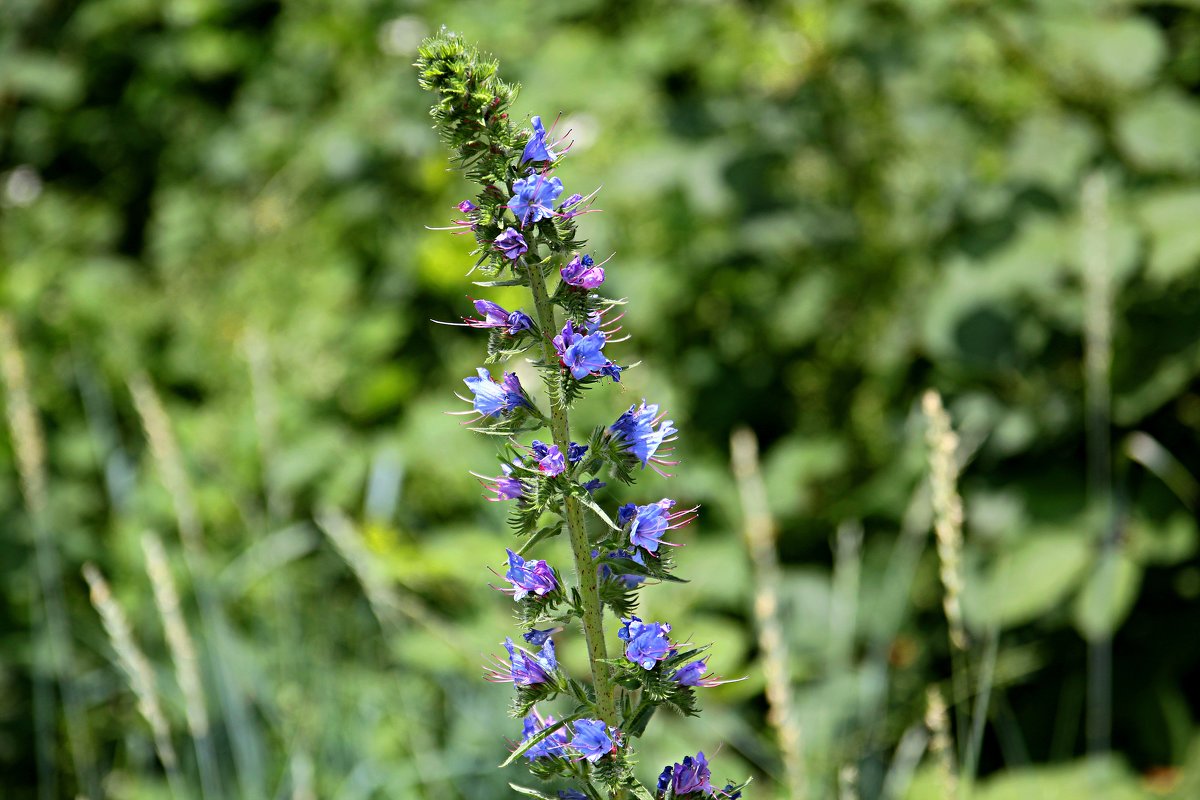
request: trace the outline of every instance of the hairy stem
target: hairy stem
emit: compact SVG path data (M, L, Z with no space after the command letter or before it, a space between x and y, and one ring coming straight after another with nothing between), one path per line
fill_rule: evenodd
M565 500L566 523L578 578L583 610L582 619L591 667L599 716L608 725L617 726L616 705L603 628L603 614L598 588L597 570L591 555L591 548L584 523L582 506L576 498L568 496ZM555 364L558 358L551 339L557 326L553 307L547 292L541 267L525 262L537 315L538 324L542 331L542 347L545 364ZM568 452L570 432L568 413L564 398L551 396L550 400L551 414L550 425L554 443L564 455Z

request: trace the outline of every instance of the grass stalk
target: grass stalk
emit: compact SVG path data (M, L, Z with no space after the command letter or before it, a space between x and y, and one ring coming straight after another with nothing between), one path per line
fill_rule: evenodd
M233 755L236 781L242 796L249 799L263 796L265 783L260 742L243 690L234 674L235 655L231 636L220 605L210 585L201 518L193 499L181 452L174 435L169 417L156 391L146 376L139 374L129 380L129 387L147 439L155 465L171 500L183 549L184 563L197 600L207 660L217 686L217 694Z
M132 630L124 611L114 598L107 582L97 568L91 563L86 563L81 571L90 589L91 602L99 614L116 656L118 665L124 673L137 700L138 710L151 729L156 752L166 773L172 796L180 800L186 797L178 767L178 761L171 738L171 733L158 696L153 668L133 638Z
M152 588L156 606L165 632L177 680L183 696L186 719L196 755L203 797L207 799L221 797L218 762L212 742L205 695L199 671L196 650L181 609L178 592L161 541L153 533L146 533L141 540L146 569Z
M1087 486L1089 505L1097 511L1103 527L1100 537L1100 553L1094 564L1098 571L1113 556L1118 545L1111 448L1111 388L1113 289L1108 253L1108 183L1101 172L1093 172L1083 181L1080 200L1082 222L1081 253L1084 318L1085 426L1088 479ZM1087 709L1086 721L1088 754L1094 757L1107 752L1111 745L1112 713L1112 640L1110 631L1089 637Z
M788 797L799 800L808 796L801 726L793 704L788 650L779 614L779 589L781 578L776 547L776 524L769 507L766 489L760 468L757 439L752 431L744 428L735 431L731 438L731 462L741 501L743 518L743 534L754 576L754 614L766 685L769 724L775 729L784 765Z
M66 607L59 553L50 531L45 441L32 397L25 361L21 351L15 324L7 315L0 314L0 369L5 387L7 420L14 448L22 492L33 530L37 579L40 597L40 616L45 625L45 634L34 632L36 653L43 638L53 677L62 698L68 745L80 793L89 798L101 797L90 734L82 701L72 678L76 662ZM35 664L33 679L37 758L40 795L53 796L57 786L54 763L55 706L52 687Z

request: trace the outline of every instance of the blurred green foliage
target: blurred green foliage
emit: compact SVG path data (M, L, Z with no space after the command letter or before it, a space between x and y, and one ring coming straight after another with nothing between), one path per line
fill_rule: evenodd
M944 393L964 442L966 616L978 642L999 635L979 798L1094 796L1098 780L1116 796L1196 796L1200 782L1200 575L1196 523L1200 392L1200 5L1192 1L962 0L759 2L260 2L256 0L7 0L0 25L0 300L19 332L47 439L51 538L60 557L74 658L65 679L82 697L95 759L85 767L114 799L170 796L151 741L78 575L90 559L108 576L158 674L187 786L200 786L183 710L138 542L147 528L169 539L208 694L221 797L500 797L520 770L502 772L505 692L479 681L479 662L511 628L503 599L485 586L504 546L503 510L482 503L467 470L491 471L493 448L441 415L482 351L478 333L429 325L467 313L467 241L423 228L447 224L466 186L450 171L409 65L419 39L442 23L500 57L508 77L524 83L518 111L559 120L576 142L561 173L569 191L604 190L581 227L629 304L626 382L580 406L580 425L602 424L643 395L666 406L683 432L684 479L639 488L705 505L680 559L693 583L648 592L644 610L717 647L712 667L750 680L707 693L701 720L669 721L643 751L646 778L687 752L716 750L715 778L759 774L753 796L771 797L782 770L765 714L738 500L727 464L729 432L743 424L758 432L785 573L780 591L813 797L833 796L840 767L855 765L861 797L900 788L896 744L921 726L927 684L949 688L950 661L925 504L919 392L932 385ZM79 786L61 716L38 728L35 686L52 676L30 520L8 467L0 480L0 513L8 545L0 565L0 777L6 798L37 797L38 765L59 777L47 796L73 797ZM1111 432L1114 512L1088 492L1085 386L1086 278L1101 265L1112 295ZM181 498L167 489L127 387L142 374L163 398L203 530L204 553L187 560L174 533ZM1113 633L1113 758L1084 769L1089 637ZM1090 174L1105 182L1100 259L1087 260L1080 188ZM834 565L836 529L860 520L865 536ZM936 769L920 766L908 794L940 797ZM563 660L578 671L583 649L564 642ZM0 437L0 464L13 462L9 437Z

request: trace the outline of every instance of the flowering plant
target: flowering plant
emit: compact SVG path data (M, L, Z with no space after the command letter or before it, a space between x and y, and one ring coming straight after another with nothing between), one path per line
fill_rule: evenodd
M664 534L695 519L696 507L676 512L673 499L620 505L611 516L598 492L607 485L600 477L630 485L647 466L665 476L677 430L657 405L641 401L580 441L572 441L569 411L583 391L600 383L620 381L623 370L607 347L620 342L617 310L624 302L598 293L607 276L576 236L577 217L591 210L594 195L572 194L560 202L565 186L554 173L569 149L536 115L523 130L508 117L517 89L499 78L497 65L444 31L423 43L417 64L420 85L435 95L432 115L460 170L481 187L477 196L456 206L463 217L447 230L473 234L480 287L519 286L529 289L532 313L504 308L488 300L473 301L478 317L464 317L465 326L488 330L487 363L495 363L526 354L544 380L547 416L511 371L497 381L485 367L466 378L474 430L502 437L499 477L478 476L497 501L513 503L511 525L523 542L517 550L507 549L506 593L512 595L529 649L505 638L506 658L497 656L486 677L514 685L513 715L523 719L523 732L504 765L524 756L535 776L571 782L556 797L595 800L633 796L645 800L715 796L738 798L744 784L714 788L703 751L665 768L652 791L634 777L634 741L643 735L657 708L664 706L686 715L696 715L696 690L726 682L707 675L707 647L672 641L669 622L644 621L635 615L639 591L654 581L678 581ZM591 668L591 685L568 676L557 661L554 636L571 637L576 619L581 623ZM570 542L576 580L571 587L549 562L530 557L539 544L565 533ZM619 620L620 655L611 657L605 635L605 607ZM570 702L570 711L556 719L537 708L560 697ZM547 429L551 440L520 443L518 436ZM549 793L513 785L525 797L553 798ZM589 534L584 512L595 519Z

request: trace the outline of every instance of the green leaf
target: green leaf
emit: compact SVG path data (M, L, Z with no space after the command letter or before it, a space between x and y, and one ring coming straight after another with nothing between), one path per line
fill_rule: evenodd
M591 510L605 523L612 529L616 531L621 530L601 508L591 498L587 490L579 486L572 487L572 493L580 502Z
M1124 155L1138 167L1152 171L1194 171L1200 163L1200 105L1181 92L1167 89L1155 92L1131 106L1116 119L1116 139Z
M510 783L509 786L519 794L530 797L538 798L541 800L557 800L557 799L549 795L543 793L536 790Z
M1149 194L1137 204L1137 213L1150 238L1150 254L1146 277L1155 283L1166 284L1194 273L1200 265L1200 227L1193 223L1200 218L1200 188L1174 188Z
M1074 608L1074 621L1076 626L1086 638L1095 639L1107 636L1118 628L1130 611L1138 595L1143 569L1122 551L1108 553L1099 558L1094 569L1077 595Z
M1000 554L987 574L967 577L963 600L968 619L973 627L996 625L1005 628L1028 622L1054 609L1078 584L1091 557L1091 543L1085 536L1074 533L1059 533L1045 531L1028 536Z

